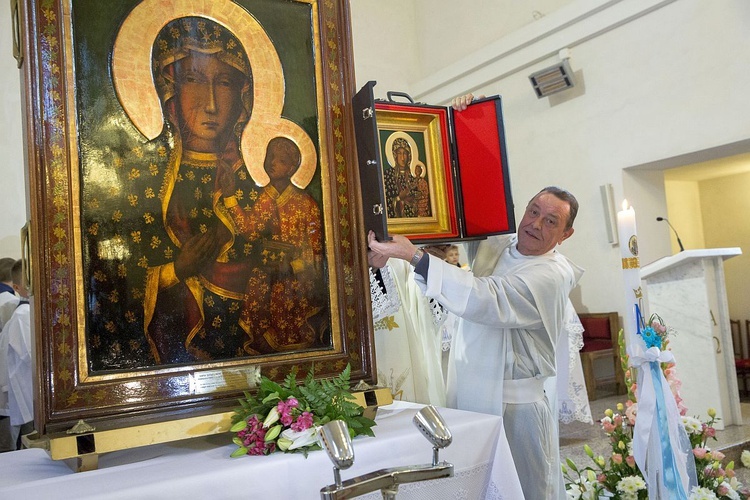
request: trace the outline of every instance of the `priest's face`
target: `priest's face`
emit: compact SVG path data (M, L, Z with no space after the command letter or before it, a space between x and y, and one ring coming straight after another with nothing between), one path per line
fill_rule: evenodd
M524 215L519 226L517 248L522 255L544 255L573 234L573 228L566 228L570 213L570 205L566 202L547 192L542 192L533 199L526 208Z

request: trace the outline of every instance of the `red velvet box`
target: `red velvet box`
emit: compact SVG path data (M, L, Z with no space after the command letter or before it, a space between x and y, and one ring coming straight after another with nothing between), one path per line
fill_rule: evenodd
M516 230L511 193L502 114L501 97L496 96L476 101L463 112L456 112L450 107L373 100L373 82L369 82L356 95L353 102L365 228L375 232L379 240L390 240L390 234L403 234L419 244L484 238L490 235L511 233Z

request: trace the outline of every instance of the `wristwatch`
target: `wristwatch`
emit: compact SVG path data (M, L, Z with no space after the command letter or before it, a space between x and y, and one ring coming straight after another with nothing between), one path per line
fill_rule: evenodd
M410 264L414 267L416 267L424 255L424 251L418 248L413 256L410 261Z

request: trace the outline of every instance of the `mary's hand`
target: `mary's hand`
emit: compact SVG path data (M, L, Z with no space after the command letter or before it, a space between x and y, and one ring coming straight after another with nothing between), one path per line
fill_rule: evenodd
M218 253L220 246L220 241L212 231L207 232L194 235L183 244L181 250L174 263L176 276L181 281L188 277L199 274L206 264L214 260Z

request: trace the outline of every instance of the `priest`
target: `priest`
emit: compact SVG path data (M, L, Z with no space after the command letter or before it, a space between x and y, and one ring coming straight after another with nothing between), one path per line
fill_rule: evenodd
M573 226L579 203L571 193L556 187L546 187L532 198L525 209L517 234L491 237L478 244L469 272L423 252L402 236L396 234L390 242L378 242L372 232L368 236L369 248L381 264L384 258L399 258L414 265L415 280L421 292L461 318L451 352L448 370L447 404L460 409L501 415L525 498L530 499L553 499L565 497L559 458L558 426L556 414L544 391L544 381L556 374L555 349L564 327L569 295L583 271L557 251L557 247L574 233Z

